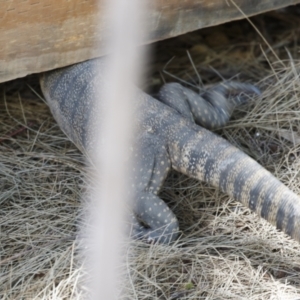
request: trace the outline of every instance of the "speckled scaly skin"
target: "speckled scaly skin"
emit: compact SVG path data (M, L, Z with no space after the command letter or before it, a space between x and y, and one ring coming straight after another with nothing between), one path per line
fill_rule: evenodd
M163 86L159 94L159 98L163 103L142 92L138 91L135 103L137 128L139 129L136 142L139 148L135 177L137 181L132 233L134 237L165 243L173 241L178 235L178 221L173 213L157 194L168 172L171 168L219 188L295 239L300 241L300 198L285 186L255 161L223 139L210 132L197 124L210 128L221 126L227 122L233 109L243 98L236 97L228 101L227 93L234 92L258 93L257 89L251 85L231 82L224 85L219 85L200 96L188 89L174 83ZM84 62L73 66L45 73L41 78L41 86L46 100L60 127L77 146L84 152L93 148L93 137L95 132L100 129L93 126L94 121L99 117L95 110L94 98L97 85L105 85L105 80L97 70L105 67L105 59L101 58Z

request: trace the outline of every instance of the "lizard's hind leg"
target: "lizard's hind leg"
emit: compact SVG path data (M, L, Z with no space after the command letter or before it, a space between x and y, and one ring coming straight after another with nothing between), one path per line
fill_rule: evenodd
M135 182L134 189L135 194L134 209L132 229L132 236L135 238L142 239L151 242L168 243L176 239L178 235L178 222L174 214L164 201L157 196L157 194L170 168L170 160L166 149L155 136L148 136L144 135L139 143L140 153L138 156L139 160L135 168L134 175Z
M214 129L225 125L229 120L235 107L243 103L247 102L248 99L247 94L260 94L259 89L252 85L233 81L221 83L209 89L203 93L199 94L190 89L183 86L178 83L169 83L164 85L159 92L158 97L160 101L173 108L183 116L208 129Z

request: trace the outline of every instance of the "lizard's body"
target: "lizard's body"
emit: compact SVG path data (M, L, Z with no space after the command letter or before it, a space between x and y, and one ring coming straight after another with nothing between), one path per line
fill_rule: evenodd
M220 85L208 92L202 97L178 84L165 85L160 91L159 96L163 103L140 91L135 102L136 108L135 114L138 131L136 142L139 146L136 188L135 217L133 224L133 233L136 237L167 243L175 239L178 234L178 222L173 213L157 194L170 168L177 170L187 175L209 183L227 193L294 238L300 241L300 200L297 196L257 163L242 152L231 145L226 141L198 125L194 121L208 128L218 127L226 123L238 101L230 101L226 99L226 92L232 90L251 92L258 92L253 86L233 82L226 86ZM93 122L99 118L97 112L102 111L94 108L96 87L100 84L106 84L98 70L104 69L105 59L101 58L44 74L41 80L42 90L53 114L61 128L83 152L93 148L93 140L94 133ZM146 227L139 222L138 218L145 223Z

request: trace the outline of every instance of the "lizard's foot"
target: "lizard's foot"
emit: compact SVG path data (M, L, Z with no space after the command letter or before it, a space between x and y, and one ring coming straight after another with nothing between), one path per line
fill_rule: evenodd
M165 84L161 89L158 95L159 99L164 103L173 108L183 116L200 125L208 129L214 129L223 126L228 122L235 107L246 102L250 99L249 95L260 95L260 90L252 84L250 84L232 81L219 84L209 89L203 93L199 94L190 89L183 86L177 83L173 83Z
M132 215L131 234L131 238L142 240L150 244L157 243L168 244L178 238L179 232L178 222L176 218L172 218L167 225L157 226L153 225L149 226L142 221L142 222L134 215Z
M232 102L233 108L234 108L239 105L249 102L252 98L249 96L256 95L261 95L261 93L260 89L253 85L248 83L243 83L235 81L229 81L227 82L221 83L214 86L209 90L207 92L219 93L225 97L227 101ZM205 96L205 93L202 95Z

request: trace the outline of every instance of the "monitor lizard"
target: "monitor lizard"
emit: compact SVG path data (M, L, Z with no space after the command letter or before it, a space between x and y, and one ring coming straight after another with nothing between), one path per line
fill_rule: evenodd
M252 85L238 82L228 82L219 84L203 93L199 94L177 83L165 84L158 94L158 100L138 89L135 104L135 114L138 131L136 141L139 146L138 163L135 174L136 182L133 213L132 236L151 242L170 243L178 237L179 232L177 219L165 202L158 197L158 193L168 173L171 168L197 179L209 183L231 196L293 238L300 241L300 198L254 160L233 146L229 142L206 129L217 128L227 123L235 106L244 101L242 97L227 97L230 92L239 92L259 94L259 90ZM94 133L93 122L99 117L95 108L95 93L99 84L105 85L104 75L97 71L105 68L105 58L98 58L67 67L44 73L40 80L42 91L53 115L60 127L82 152L86 152L93 148L93 137Z

